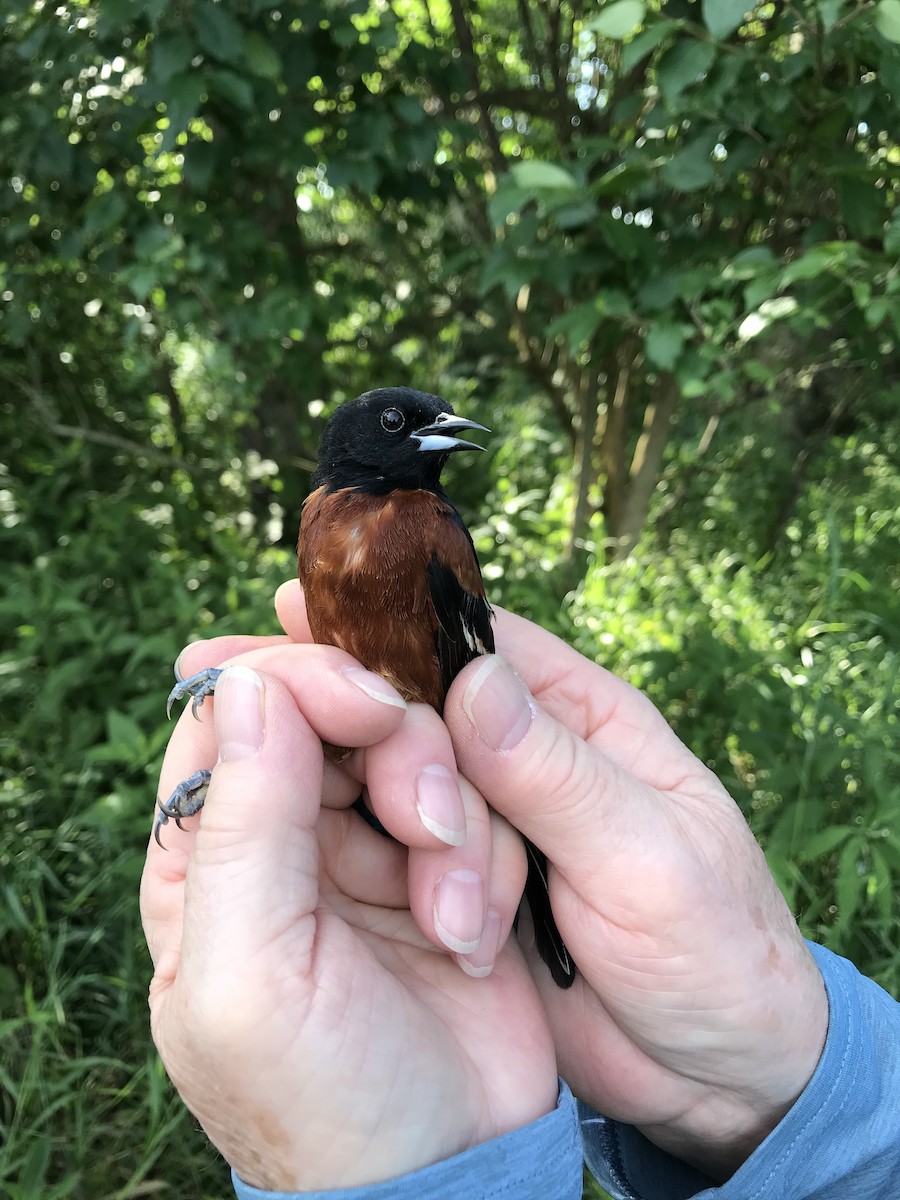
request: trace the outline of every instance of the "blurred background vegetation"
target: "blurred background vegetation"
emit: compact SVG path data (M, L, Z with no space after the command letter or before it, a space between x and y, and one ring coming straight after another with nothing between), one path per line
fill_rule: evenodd
M899 994L898 649L900 234L900 0L805 0L757 5L740 0L147 0L6 0L0 20L0 541L3 569L0 677L0 1193L13 1197L228 1196L227 1173L169 1090L148 1039L145 998L150 969L137 924L136 891L167 727L161 713L174 657L187 639L224 631L273 632L272 589L295 570L292 544L322 421L336 403L370 387L403 382L439 393L493 430L483 471L455 463L449 482L477 538L491 597L539 621L650 693L686 742L718 772L744 809L803 928Z

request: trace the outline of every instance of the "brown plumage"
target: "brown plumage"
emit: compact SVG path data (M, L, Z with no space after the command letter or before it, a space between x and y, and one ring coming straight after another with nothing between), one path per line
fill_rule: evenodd
M377 496L351 487L329 492L323 484L310 495L303 506L298 551L298 574L304 588L311 631L316 642L337 645L390 682L407 701L425 703L442 712L447 684L442 676L437 647L440 624L429 584L429 565L435 556L452 572L465 592L486 602L484 587L472 544L450 502L426 489L396 490Z

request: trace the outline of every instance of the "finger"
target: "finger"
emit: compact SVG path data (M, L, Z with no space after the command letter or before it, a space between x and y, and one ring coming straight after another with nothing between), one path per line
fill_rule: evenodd
M303 590L298 579L292 579L281 585L276 591L275 600L276 615L290 641L301 643L310 643L314 640L309 626Z
M489 810L491 829L492 852L485 923L477 950L465 955L457 955L457 960L464 971L472 977L484 977L491 973L497 957L509 937L520 906L527 870L527 860L522 836L506 820L493 810Z
M409 906L419 928L434 945L457 954L471 954L478 950L483 934L490 897L493 845L493 833L488 807L476 789L461 777L459 781L468 834L465 843L459 846L444 846L438 849L410 849L408 870Z
M349 655L333 646L299 645L285 641L260 647L257 640L251 650L228 662L237 662L280 679L291 693L304 715L321 739L335 745L355 747L369 745L382 739L400 725L407 706L395 689L381 677L365 670ZM198 711L201 715L206 709L205 703Z
M239 665L226 669L218 681L214 714L219 751L185 884L185 910L190 918L184 925L179 983L186 996L210 979L231 977L235 963L251 963L262 947L276 937L285 943L281 948L300 978L311 966L319 894L316 828L319 812L323 755L320 740L303 716L292 693L279 680Z
M652 804L649 789L623 772L616 764L541 708L512 668L499 656L489 656L469 666L453 685L444 712L460 769L520 831L533 840L572 880L595 873L597 864L610 850L617 805L624 809L617 826L621 835L631 836L650 815Z
M438 714L428 705L412 704L397 729L365 753L365 778L372 807L386 829L406 846L433 849L441 845L462 845L466 839L466 810L460 790L454 754L448 731Z
M189 644L184 647L176 660L175 669L176 676L185 679L208 667L216 667L243 654L266 646L287 644L289 639L285 636L261 637L232 635L200 640Z
M497 650L514 668L543 709L583 739L599 748L612 762L657 787L673 787L696 765L691 752L682 744L652 702L643 693L591 661L553 635L533 623L499 608L495 608Z

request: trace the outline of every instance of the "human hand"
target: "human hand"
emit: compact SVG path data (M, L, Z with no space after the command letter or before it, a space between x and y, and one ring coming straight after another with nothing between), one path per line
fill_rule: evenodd
M516 671L497 658L475 661L455 680L444 711L460 770L496 808L548 855L553 913L581 974L571 991L558 991L532 954L532 963L552 1026L561 1073L579 1095L600 1112L638 1127L655 1144L717 1177L728 1178L785 1114L811 1077L821 1052L829 1018L822 980L740 811L715 776L686 749L647 698L528 621L497 611L497 648Z
M201 816L165 830L166 851L150 839L142 887L142 914L155 971L150 994L152 1032L168 1072L191 1111L241 1179L262 1188L313 1190L355 1186L401 1175L526 1124L553 1109L557 1098L556 1066L546 1015L514 939L507 941L526 871L519 836L462 780L459 801L447 798L447 780L457 777L447 731L431 709L404 705L393 689L335 648L288 644L285 639L226 639L191 646L181 657L184 674L237 659L195 721L186 709L170 741L160 785L162 795L198 767L216 765ZM415 784L425 766L442 767L439 820L424 824L417 813ZM403 845L374 833L350 807L365 782L376 813ZM321 740L360 747L341 767L323 761Z
M552 1025L561 1072L584 1099L602 1112L635 1125L661 1147L715 1175L728 1177L784 1115L813 1073L827 1030L827 1001L819 975L742 816L717 779L680 743L648 699L538 627L498 610L497 645L522 678L489 660L471 663L452 688L445 712L460 768L480 785L488 799L549 854L555 915L582 973L569 993L556 990L540 963L532 961ZM294 641L310 640L301 591L293 581L280 589L275 601L283 627Z

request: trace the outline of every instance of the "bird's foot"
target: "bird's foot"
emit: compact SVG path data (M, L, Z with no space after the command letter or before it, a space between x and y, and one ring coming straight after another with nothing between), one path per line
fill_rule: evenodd
M200 707L206 698L214 693L216 682L223 669L210 667L203 670L187 678L182 677L176 669L176 684L169 694L166 707L167 717L170 716L173 704L187 695L192 697L191 711L196 719Z
M205 802L211 777L211 770L201 769L180 783L166 801L158 803L159 813L154 829L154 837L161 847L160 830L170 819L174 820L179 829L183 828L180 819L197 814Z

